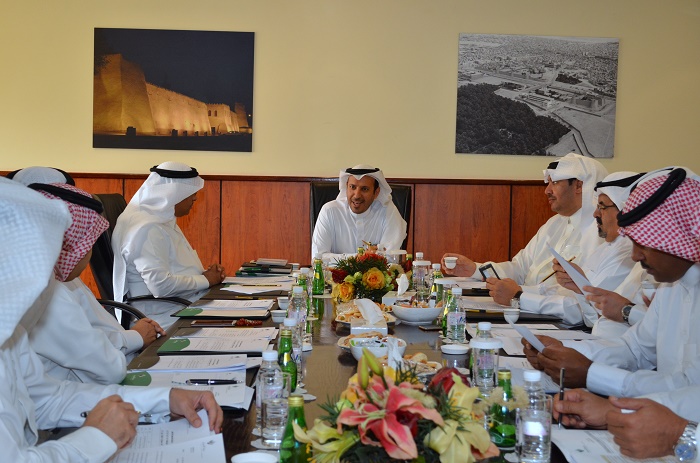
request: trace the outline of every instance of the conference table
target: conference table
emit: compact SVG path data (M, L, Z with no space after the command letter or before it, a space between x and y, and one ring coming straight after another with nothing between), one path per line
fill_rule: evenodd
M319 406L329 400L336 400L347 385L348 379L356 372L357 362L350 352L337 346L339 339L350 334L350 328L335 321L334 307L329 297L325 296L318 310L318 319L311 322L312 350L304 353L304 388L317 400L305 403L305 416L309 426L325 413ZM418 327L401 323L389 328L390 333L407 342L406 354L424 353L432 361L436 361L447 367L468 367L468 355L449 355L441 352L441 341L438 331L423 331ZM257 450L250 443L258 438L252 434L255 424L255 403L254 399L249 410L233 409L226 409L223 430L227 462L235 454ZM143 367L157 362L157 349L170 336L183 329L190 328L191 320L182 318L172 325L168 331L168 336L161 337L130 363L129 368ZM552 449L552 462L563 462L567 461L553 444ZM247 382L251 386L257 369L248 369L247 374ZM211 293L218 296L236 297L215 287ZM493 462L506 462L501 456L484 461ZM271 319L266 319L262 326L275 326ZM275 297L277 293L268 293L267 297Z

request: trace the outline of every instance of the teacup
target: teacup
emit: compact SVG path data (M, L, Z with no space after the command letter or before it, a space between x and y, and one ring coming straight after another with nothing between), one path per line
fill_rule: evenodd
M456 257L444 257L445 267L448 269L454 269L456 266L458 258Z

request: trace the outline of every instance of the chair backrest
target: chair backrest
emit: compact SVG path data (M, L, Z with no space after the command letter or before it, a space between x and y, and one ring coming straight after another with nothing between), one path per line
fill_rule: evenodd
M127 204L124 198L121 194L96 194L95 197L102 202L104 209L103 214L110 224L109 228L100 236L93 247L93 252L90 262L91 269L97 286L102 299L114 300L112 279L113 273L114 256L111 244L112 233L118 217L125 209Z
M321 209L324 204L336 198L339 193L338 180L334 181L319 181L311 182L310 205L310 220L312 233ZM408 185L390 184L392 191L392 200L401 215L408 225L410 222L411 209L412 187ZM407 241L405 239L402 248L405 249Z

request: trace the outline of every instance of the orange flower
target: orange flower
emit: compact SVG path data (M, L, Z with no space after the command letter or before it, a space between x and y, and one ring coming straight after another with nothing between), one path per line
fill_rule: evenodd
M333 290L332 297L333 297L340 302L347 302L353 299L355 291L355 288L353 284L348 282L342 282L344 283L337 284L333 286Z
M362 278L363 285L367 288L371 290L382 289L386 284L384 273L375 267L373 267L364 274Z

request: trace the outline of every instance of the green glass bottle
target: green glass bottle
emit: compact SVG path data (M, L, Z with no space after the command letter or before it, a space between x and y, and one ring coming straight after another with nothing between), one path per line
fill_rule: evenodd
M295 423L306 432L307 428L304 411L304 401L303 396L297 395L291 395L288 400L289 406L288 419L280 447L280 463L306 463L310 461L312 457L311 445L297 441L294 435L293 423Z
M442 300L443 294L443 284L436 281L444 278L440 268L440 264L438 263L433 264L431 295L434 293L436 297L435 301L436 307Z
M280 339L278 349L278 362L282 371L290 374L291 380L290 391L294 391L296 389L297 379L297 366L293 357L292 330L283 328L280 333Z
M448 306L449 302L452 297L451 290L448 289L448 293L447 294L446 299L444 302L444 308L441 322L442 334L444 338L447 338L447 322Z
M314 271L312 283L312 295L323 295L325 288L325 283L323 266L323 262L320 255L318 255L314 258L313 267Z
M491 440L499 449L506 450L511 450L515 448L516 439L515 416L515 409L511 410L505 405L495 403L491 409L491 426L490 430ZM512 402L514 400L511 383L511 371L506 369L502 369L498 371L498 386L503 389L502 403Z

